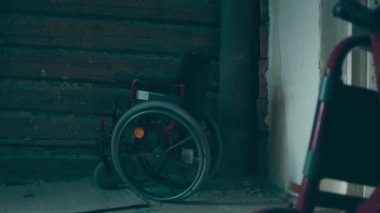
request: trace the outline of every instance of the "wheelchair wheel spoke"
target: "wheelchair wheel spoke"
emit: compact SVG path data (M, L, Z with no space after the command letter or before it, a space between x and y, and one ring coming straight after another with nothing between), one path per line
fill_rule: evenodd
M121 159L122 158L125 157L133 157L131 158L138 157L150 157L154 156L154 153L150 152L142 152L140 153L126 154L127 153L123 154L120 154Z
M189 142L192 137L193 136L190 136L177 143L173 145L166 150L167 153L173 150L174 149L175 149L188 142Z
M152 164L151 167L152 167L150 171L148 172L151 174L155 174L160 175L162 173L163 169L167 163L168 158L164 158L166 159L162 160L162 162L157 165L153 166Z

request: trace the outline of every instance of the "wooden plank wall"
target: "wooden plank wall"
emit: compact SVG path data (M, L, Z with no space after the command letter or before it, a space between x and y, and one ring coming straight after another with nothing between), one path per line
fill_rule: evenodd
M187 50L197 48L202 50L216 61L219 53L219 1L193 0L81 0L5 0L0 2L0 145L86 145L93 144L96 137L99 115L110 113L113 98L119 95L127 94L128 90L112 83L115 75L119 73L126 73L146 77L170 80L175 76L180 55ZM213 87L217 86L217 76L214 75ZM214 72L218 73L215 65Z

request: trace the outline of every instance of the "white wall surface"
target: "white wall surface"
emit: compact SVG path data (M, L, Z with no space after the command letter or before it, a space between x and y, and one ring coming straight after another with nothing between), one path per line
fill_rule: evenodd
M277 184L286 187L289 182L301 183L303 166L312 126L317 100L319 82L321 70L319 66L321 43L320 16L320 0L269 0L270 14L269 62L269 67L267 75L269 98L269 112L268 119L270 130L268 145L269 159L269 174L272 180Z

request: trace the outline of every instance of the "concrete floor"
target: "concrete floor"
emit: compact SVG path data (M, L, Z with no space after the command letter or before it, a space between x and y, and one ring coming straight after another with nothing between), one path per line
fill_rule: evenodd
M102 190L94 186L91 178L87 177L75 180L48 182L40 181L23 185L5 184L0 185L0 213L16 213L31 212L42 213L47 212L51 213L72 212L163 212L195 212L199 213L204 212L213 212L230 213L245 212L249 213L261 208L271 206L286 206L285 198L279 194L270 192L263 193L259 193L249 186L249 183L243 181L242 187L226 187L219 189L208 187L204 190L194 195L185 202L181 204L170 204L154 202L149 202L149 207L144 205L148 203L141 199L128 189L121 189L109 191ZM125 208L124 207L138 205L131 209Z
M154 213L165 212L194 212L198 213L207 212L235 213L253 212L257 209L269 206L286 206L288 197L276 189L268 187L264 190L259 190L259 184L253 177L239 178L222 178L218 180L209 181L201 190L180 204L172 204L153 202L149 202L149 207L126 209L127 206L147 204L147 202L138 197L128 189L122 189L107 191L97 188L92 181L92 174L98 162L98 158L82 157L88 155L78 155L79 151L69 158L59 157L56 152L50 156L33 153L28 154L31 149L14 151L3 148L0 152L0 213L38 213L105 212L150 212Z

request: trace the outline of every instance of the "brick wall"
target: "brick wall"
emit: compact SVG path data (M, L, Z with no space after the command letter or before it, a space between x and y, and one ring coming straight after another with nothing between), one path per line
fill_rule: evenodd
M259 77L259 96L257 100L258 124L258 162L258 172L261 179L264 182L267 178L267 151L267 144L268 128L267 124L266 119L268 112L268 88L267 84L266 73L268 69L268 43L269 25L269 21L268 0L260 0L260 57L258 65Z

